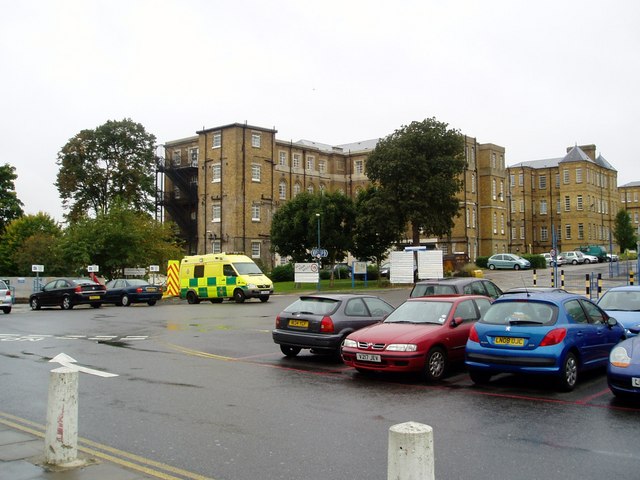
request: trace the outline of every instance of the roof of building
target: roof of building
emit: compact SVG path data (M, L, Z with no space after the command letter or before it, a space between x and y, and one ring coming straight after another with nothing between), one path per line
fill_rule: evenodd
M640 187L640 181L633 181L620 186L617 188L625 188L636 187Z
M596 164L604 168L611 170L616 171L614 167L600 155L594 160L589 157L580 147L576 145L570 149L568 153L563 157L539 160L521 162L508 167L513 168L523 167L537 169L557 167L562 163L575 162L582 162L584 161Z
M303 139L293 143L294 145L317 149L326 152L351 153L370 151L374 149L380 139L373 139L341 145L330 145Z

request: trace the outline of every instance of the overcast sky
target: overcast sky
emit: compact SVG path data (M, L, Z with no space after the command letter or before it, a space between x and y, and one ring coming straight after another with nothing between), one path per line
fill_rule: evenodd
M618 172L618 185L640 180L638 151L640 99L640 4L637 0L501 1L496 0L338 1L270 0L201 1L193 0L0 0L0 133L3 146L0 164L9 163L17 168L16 190L27 214L44 211L61 221L63 211L55 183L58 152L75 133L126 117L140 123L162 143L196 134L196 130L237 122L277 129L279 140L306 139L334 145L386 136L409 122L434 117L483 143L493 143L506 147L506 164L563 156L566 146L592 144Z

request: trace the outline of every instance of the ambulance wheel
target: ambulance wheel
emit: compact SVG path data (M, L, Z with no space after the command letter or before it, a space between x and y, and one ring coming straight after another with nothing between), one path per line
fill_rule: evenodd
M263 303L268 301L269 299L269 295L263 295L259 296L260 301L263 302Z
M200 301L195 292L191 291L189 291L186 296L186 298L189 304L198 304Z
M233 294L233 298L236 303L242 303L245 301L246 297L244 293L241 289L236 289Z

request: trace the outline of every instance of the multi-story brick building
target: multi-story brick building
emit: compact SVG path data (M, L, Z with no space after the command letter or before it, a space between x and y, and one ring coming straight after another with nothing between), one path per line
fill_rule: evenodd
M619 208L617 180L617 171L600 155L596 156L596 145L568 147L564 157L518 163L508 168L509 182L507 195L510 200L509 216L510 238L506 251L525 253L541 253L550 251L553 245L553 231L557 240L556 248L560 251L572 250L582 245L593 244L603 245L608 248L611 242L615 216Z
M377 143L377 139L335 146L303 140L294 142L276 139L277 130L243 124L231 124L196 132L195 136L165 143L165 157L159 168L164 180L160 200L166 216L178 223L189 253L243 251L266 264L273 264L270 240L271 219L278 206L302 192L340 191L353 198L370 183L365 174L366 159ZM539 253L551 249L551 231L554 225L559 232L559 248L571 248L588 243L604 243L617 208L616 171L601 157L595 158L595 146L575 147L563 158L523 163L507 168L505 164L505 149L499 145L478 143L475 138L464 136L467 167L462 177L463 187L459 194L460 212L450 235L444 239L421 238L422 245L437 245L447 253L464 252L473 260L478 256L506 251Z
M617 188L619 189L621 209L622 208L626 209L630 216L632 225L638 230L640 227L640 182L637 181L628 183Z

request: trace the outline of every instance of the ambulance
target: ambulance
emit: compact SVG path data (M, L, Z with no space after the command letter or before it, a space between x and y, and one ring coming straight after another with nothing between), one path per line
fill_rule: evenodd
M187 300L189 304L196 304L203 300L208 300L214 303L221 303L225 298L232 299L237 303L242 303L248 298L257 298L262 302L266 302L273 293L273 283L248 256L241 254L216 253L200 255L186 256L181 260L179 273L180 289L180 297Z

